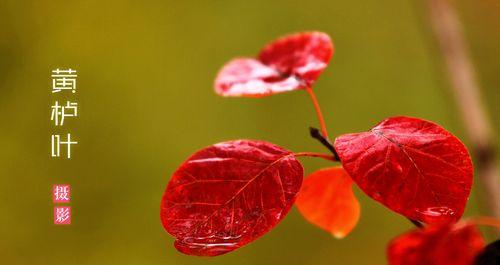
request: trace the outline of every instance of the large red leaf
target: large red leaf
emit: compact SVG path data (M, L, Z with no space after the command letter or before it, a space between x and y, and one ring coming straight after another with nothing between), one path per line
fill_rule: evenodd
M307 32L305 33L299 33L282 37L266 46L260 53L258 59L248 58L235 59L231 61L222 68L217 77L215 83L215 90L217 94L224 96L260 97L287 91L295 90L311 86L316 80L329 63L333 53L333 45L328 35L320 32Z
M354 228L359 218L360 212L360 206L352 190L353 182L342 167L333 167L319 170L314 172L306 178L296 201L296 205L303 216L310 222L329 232L337 238L343 238Z
M484 246L484 240L475 225L463 223L449 224L434 225L423 229L418 229L402 235L390 242L387 252L389 265L473 265L477 255L481 252Z
M362 190L371 197L397 212L409 218L427 223L445 222L458 220L462 215L471 189L473 172L471 159L464 145L453 135L441 127L431 122L416 118L406 117L394 117L385 120L367 132L343 135L337 138L334 145L342 163L345 169Z
M289 211L301 186L303 175L302 166L291 152L269 143L261 141L240 140L220 143L203 149L195 153L175 171L164 193L161 205L161 217L163 225L167 231L176 238L175 247L184 254L203 256L215 256L234 250L256 239L274 227Z

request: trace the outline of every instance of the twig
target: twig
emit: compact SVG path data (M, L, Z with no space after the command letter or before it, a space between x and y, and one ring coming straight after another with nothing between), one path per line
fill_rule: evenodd
M408 218L409 221L417 227L417 228L422 229L425 227L424 224L418 221Z
M310 134L312 138L316 139L330 151L333 155L336 160L336 161L340 161L338 154L333 146L329 141L329 140L324 137L317 128L311 127L308 129L310 130Z
M487 116L482 102L480 98L480 88L475 76L475 73L472 61L467 51L467 46L462 31L462 26L456 12L448 0L427 0L431 21L447 70L451 85L450 87L458 106L467 133L471 143L474 156L476 160L476 173L484 191L491 214L497 218L500 218L500 183L497 182L500 175L500 169L495 163L494 149L492 141L492 126ZM497 234L500 234L500 229L497 229Z

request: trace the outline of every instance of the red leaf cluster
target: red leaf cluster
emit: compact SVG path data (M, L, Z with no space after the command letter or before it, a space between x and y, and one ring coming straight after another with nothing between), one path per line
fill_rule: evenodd
M168 184L161 203L161 219L166 230L176 238L175 247L186 255L215 256L234 250L260 237L280 222L289 211L302 184L303 170L296 157L303 155L341 161L343 167L325 169L314 172L305 181L297 201L297 207L307 220L338 237L342 237L349 233L357 223L360 212L359 204L352 191L353 181L368 195L394 211L414 220L434 225L425 229L409 233L393 241L388 251L391 265L444 265L448 264L469 265L484 243L473 225L453 225L462 215L471 189L473 173L472 162L464 145L452 134L432 122L410 117L393 117L383 121L367 132L342 135L330 143L322 114L312 86L329 62L333 53L333 45L328 35L320 32L308 32L285 36L267 45L256 58L241 58L232 60L221 69L215 81L215 90L218 95L237 97L261 97L292 90L306 89L314 104L321 127L321 133L313 128L311 135L325 145L333 155L306 153L293 153L270 143L260 141L242 140L219 143L200 150L189 158L176 170ZM495 251L488 251L485 256L495 255Z
M329 63L333 53L333 45L328 35L320 32L309 32L307 33L299 33L283 37L266 46L259 54L258 59L248 58L241 58L235 59L226 64L220 71L215 82L215 92L222 96L228 96L261 97L283 92L295 90L311 86L316 80Z

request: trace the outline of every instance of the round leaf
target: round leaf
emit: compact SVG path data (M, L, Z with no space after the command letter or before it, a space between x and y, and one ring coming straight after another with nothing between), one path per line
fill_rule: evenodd
M337 238L343 238L353 229L359 220L360 212L360 206L352 190L353 182L342 167L333 167L319 170L314 172L305 179L296 201L296 205L303 216L310 222L329 232Z
M336 139L334 146L346 171L364 192L389 208L409 218L427 223L445 222L458 220L462 215L471 189L473 173L472 163L469 155L464 145L453 135L441 127L431 122L416 118L406 117L393 117L385 120L367 132L343 135Z
M272 229L289 211L301 186L303 175L303 168L291 152L269 143L260 141L239 140L220 143L203 149L197 152L181 165L173 175L164 193L161 205L161 217L163 225L167 231L176 238L175 247L184 254L203 256L213 256L223 254L247 244Z

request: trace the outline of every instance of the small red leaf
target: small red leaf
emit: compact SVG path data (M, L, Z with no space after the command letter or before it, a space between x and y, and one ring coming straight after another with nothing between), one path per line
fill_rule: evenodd
M184 254L203 256L213 256L226 253L247 244L272 229L289 211L301 186L303 175L302 166L291 152L269 143L261 141L239 140L220 143L203 149L197 152L181 165L173 175L164 193L161 205L161 217L163 225L167 231L176 238L175 247Z
M473 172L471 159L464 145L453 135L441 127L431 122L420 119L407 117L393 117L385 120L367 132L343 135L337 138L334 145L345 169L352 178L366 194L393 210L409 218L427 223L445 222L458 220L462 215L471 189Z
M481 235L476 226L464 223L451 224L446 224L435 225L422 229L418 229L407 233L398 237L390 242L387 252L389 265L473 265L476 257L484 247L484 240Z
M360 213L360 206L352 190L353 182L342 167L333 167L319 170L313 173L306 178L296 201L296 205L303 216L310 222L329 232L337 238L343 238L354 228L358 221Z
M217 77L215 83L215 89L216 93L222 96L227 96L260 97L293 90L304 88L313 84L328 64L333 54L333 45L328 35L320 32L308 32L306 33L299 33L282 37L266 46L260 53L258 59L247 58L235 59L231 61L222 68Z

